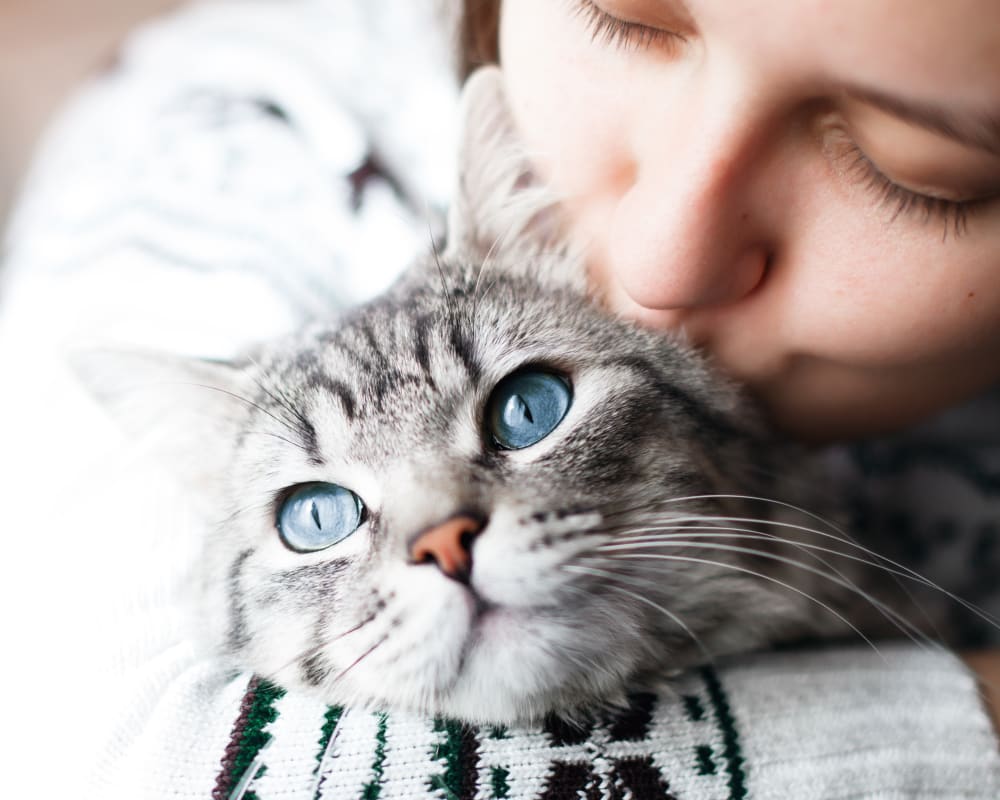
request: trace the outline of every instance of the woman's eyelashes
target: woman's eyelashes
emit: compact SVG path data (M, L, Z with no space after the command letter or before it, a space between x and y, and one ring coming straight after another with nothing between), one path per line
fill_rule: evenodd
M591 0L570 0L573 13L582 19L593 41L624 50L640 50L655 46L675 47L684 41L684 37L675 32L639 22L623 19L609 13Z
M992 201L988 198L959 201L929 195L905 188L884 174L856 143L847 136L838 137L837 156L846 167L846 173L866 186L876 197L879 204L891 210L891 219L895 220L901 217L914 218L922 222L939 221L943 223L945 238L950 231L956 238L966 231L970 215Z

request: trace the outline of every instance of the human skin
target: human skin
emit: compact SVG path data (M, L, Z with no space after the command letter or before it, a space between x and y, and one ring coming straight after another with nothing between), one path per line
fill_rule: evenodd
M503 0L500 29L500 59L514 116L538 170L561 197L571 235L586 246L592 288L612 309L651 327L681 329L725 370L750 386L777 427L802 440L820 442L861 437L901 428L970 397L1000 380L1000 3L990 0L743 0L737 7L727 0ZM1000 701L1000 653L982 653L965 657L979 677L996 722Z

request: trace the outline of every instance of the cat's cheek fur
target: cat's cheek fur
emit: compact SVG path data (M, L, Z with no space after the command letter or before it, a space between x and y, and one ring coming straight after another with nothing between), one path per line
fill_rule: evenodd
M327 657L344 672L341 677L320 687L329 702L350 702L368 705L433 709L439 707L441 697L449 692L460 674L475 616L475 602L461 586L441 575L433 565L412 565L400 563L376 572L371 578L390 599L378 607L375 614L364 615L364 625L327 647ZM351 667L357 661L358 668Z
M521 502L498 503L487 527L475 542L472 552L473 564L472 587L486 602L513 609L553 608L565 601L566 588L573 580L573 575L560 567L582 551L608 539L607 534L593 533L589 530L600 523L600 515L594 512L569 513L561 510L539 514L536 509L550 504L541 502L534 508Z

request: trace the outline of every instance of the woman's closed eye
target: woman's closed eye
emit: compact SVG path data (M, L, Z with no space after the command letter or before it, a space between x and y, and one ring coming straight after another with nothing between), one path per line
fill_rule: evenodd
M842 130L835 130L828 136L832 154L845 174L865 186L875 197L879 205L886 207L891 213L892 221L902 217L911 218L924 223L936 221L943 223L945 237L950 232L957 237L966 231L970 216L996 200L995 196L969 193L968 199L954 199L928 190L922 191L908 187L888 176L849 134Z
M957 236L966 230L969 214L984 203L979 200L957 201L922 193L903 187L886 176L879 169L855 143L844 143L841 157L845 159L849 171L867 186L876 196L880 204L892 210L892 220L902 216L914 216L925 221L939 220L944 222L946 234L950 229Z
M893 220L902 216L912 217L919 222L944 221L946 236L950 229L956 235L964 233L971 215L1000 199L1000 152L983 142L981 132L989 127L969 111L943 107L915 106L892 97L870 92L854 96L849 92L837 101L839 109L832 117L827 139L833 146L833 155L842 161L845 170L870 187L880 202L891 210Z
M592 0L569 0L574 14L583 20L593 40L624 50L634 49L638 50L656 46L672 48L686 41L680 33L650 24L620 17L608 12Z

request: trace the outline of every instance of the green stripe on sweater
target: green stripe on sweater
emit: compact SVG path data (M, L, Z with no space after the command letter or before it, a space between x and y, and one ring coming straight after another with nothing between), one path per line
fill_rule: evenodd
M383 779L385 755L387 723L388 717L384 712L378 715L378 727L376 735L376 746L372 769L372 779L364 788L361 796L363 800L377 800L381 792Z
M228 782L229 786L237 786L258 755L271 739L271 735L263 729L279 716L274 704L285 694L285 690L262 679L252 690L253 695L242 731L239 734L238 749L234 758ZM249 789L242 796L242 800L258 800L256 793ZM250 781L259 776L262 772L250 777Z
M748 795L746 784L746 777L743 769L744 759L741 752L738 733L727 696L717 674L712 667L704 667L699 671L705 682L709 697L715 712L716 718L722 730L726 766L729 777L728 784L730 792L729 800L744 800Z

